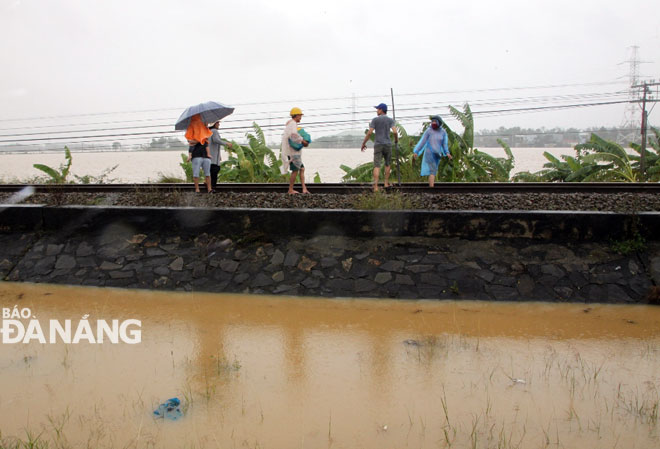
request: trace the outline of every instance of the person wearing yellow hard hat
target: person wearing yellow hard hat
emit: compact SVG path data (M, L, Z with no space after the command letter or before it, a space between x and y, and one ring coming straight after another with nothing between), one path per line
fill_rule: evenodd
M295 107L290 110L291 119L287 122L282 136L281 151L281 157L282 163L281 170L283 174L291 170L288 193L293 194L300 193L292 188L299 173L302 189L302 193L309 193L306 186L304 176L304 166L301 155L303 148L297 149L291 146L291 142L302 144L304 148L310 143L302 137L298 132L297 125L301 121L303 114L301 108Z

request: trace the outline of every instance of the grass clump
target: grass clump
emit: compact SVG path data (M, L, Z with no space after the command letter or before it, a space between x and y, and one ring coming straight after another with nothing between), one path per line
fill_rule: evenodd
M622 255L628 255L637 252L643 252L646 248L646 241L640 230L639 217L634 213L630 230L626 233L625 237L629 237L619 240L612 240L610 245L613 251Z
M400 192L396 192L386 193L380 191L376 192L359 195L354 201L352 206L356 209L365 210L407 210L415 208L413 202L404 194Z
M155 182L158 183L186 183L186 180L176 177L175 175L167 174L160 173L159 176Z
M645 250L646 246L646 242L644 238L639 234L638 234L629 239L616 241L611 242L611 246L612 250L617 253L623 255L628 255L636 252L640 252Z

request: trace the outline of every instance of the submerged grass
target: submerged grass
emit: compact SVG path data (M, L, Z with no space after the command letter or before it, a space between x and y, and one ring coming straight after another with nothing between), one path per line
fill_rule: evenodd
M48 449L52 447L46 440L42 439L43 431L37 434L30 430L25 430L25 439L17 438L3 438L0 432L0 449Z
M530 346L530 355L510 359L498 341L458 334L429 333L420 330L415 339L397 340L402 379L420 372L419 382L438 381L431 395L421 394L426 410L420 413L414 402L401 404L401 412L397 413L398 404L385 411L393 415L379 422L376 432L369 421L362 431L363 420L348 425L341 413L333 407L312 423L318 436L316 441L305 441L305 447L333 446L342 447L359 432L365 447L404 447L402 440L395 440L398 432L408 432L405 442L408 447L483 448L622 447L619 438L637 447L657 447L660 406L659 384L655 376L623 378L615 357L610 354L594 353L589 345L548 342L546 347ZM175 358L173 350L169 349L173 373L177 368L187 372L179 391L184 414L196 427L210 410L222 415L216 422L226 426L213 447L231 447L228 422L239 429L234 444L260 448L261 443L253 438L272 426L273 407L266 402L266 411L250 390L239 389L247 378L256 383L250 359L240 360L235 355L205 354L201 366L196 358ZM144 391L138 390L119 398L125 405L122 421L135 420L131 435L122 435L118 441L112 430L114 425L103 406L88 413L67 408L59 414L46 415L44 423L13 437L0 437L0 449L56 449L74 447L163 447L163 436L149 428L150 398L143 399ZM633 351L636 360L647 361L646 365L657 366L659 352L652 343L640 342ZM66 352L54 358L59 371L72 373L71 365L77 368L78 358ZM552 393L548 403L541 404L537 416L537 391ZM196 439L178 447L209 447L210 438L204 444ZM18 365L33 363L31 356L21 353ZM525 352L526 341L515 347ZM169 373L170 359L164 365ZM184 422L176 425L192 425Z

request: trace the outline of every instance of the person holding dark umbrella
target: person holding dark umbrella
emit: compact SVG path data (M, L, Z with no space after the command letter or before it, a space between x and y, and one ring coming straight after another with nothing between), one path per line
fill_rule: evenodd
M190 146L188 161L192 161L193 169L193 178L195 185L195 191L199 193L198 174L200 167L204 170L206 187L209 194L211 191L211 173L210 169L211 155L208 148L208 139L213 135L212 131L208 128L207 124L216 122L233 113L234 108L218 102L210 101L186 108L175 124L175 130L186 130L186 137Z
M219 127L220 121L218 120L209 127L209 129L213 134L209 137L209 149L211 162L210 167L210 171L211 191L214 192L217 185L218 174L220 170L219 164L221 160L221 147L224 146L230 148L234 147L232 143L221 138L219 131Z
M218 102L210 101L208 102L202 103L186 108L175 124L175 130L187 130L194 116L199 115L203 123L213 123L216 121L220 120L233 113L234 108Z

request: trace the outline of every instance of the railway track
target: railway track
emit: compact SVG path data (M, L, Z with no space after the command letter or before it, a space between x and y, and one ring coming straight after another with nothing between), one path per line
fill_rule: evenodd
M464 193L608 193L660 193L660 183L437 183L433 189L425 183L405 183L393 186L390 190L408 193L426 193L430 194L445 193L459 194ZM173 191L190 192L194 190L193 184L179 183L164 183L160 184L38 184L31 185L11 184L0 185L0 192L13 193L30 187L34 193L106 193L111 192L122 193L134 191ZM216 191L220 193L227 192L253 193L262 192L286 193L289 185L281 183L222 183L217 186ZM329 183L313 184L307 185L311 193L324 194L354 194L370 192L371 184L365 183Z

